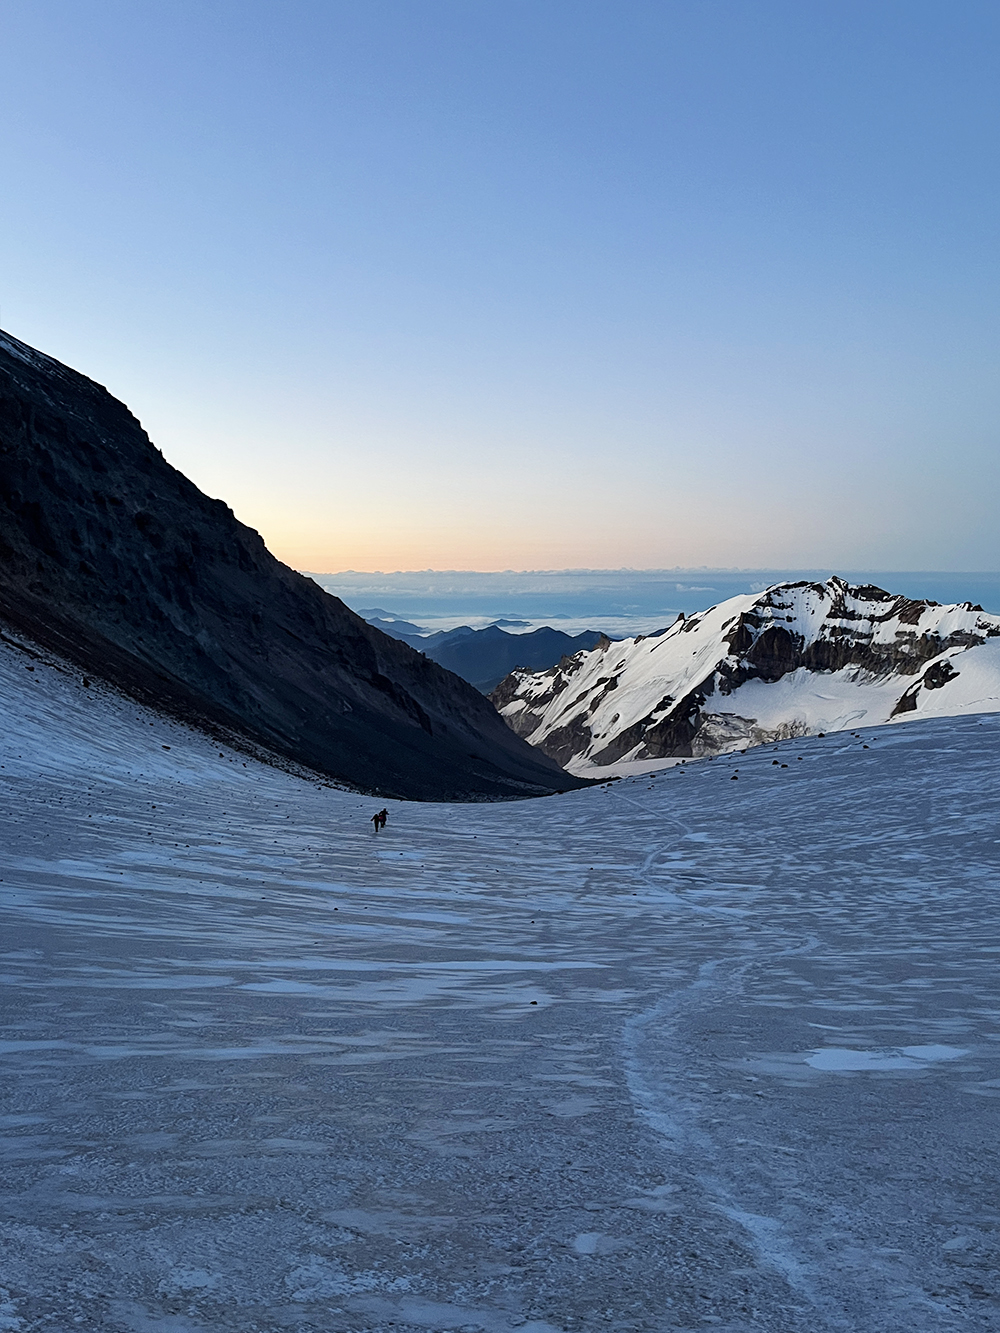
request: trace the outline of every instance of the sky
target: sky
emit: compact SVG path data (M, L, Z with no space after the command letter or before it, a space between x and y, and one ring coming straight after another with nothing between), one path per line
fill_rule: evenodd
M998 439L1000 7L975 0L654 0L281 0L0 0L0 325L101 382L130 406L169 460L260 532L276 555L300 569L335 570L741 567L997 570Z

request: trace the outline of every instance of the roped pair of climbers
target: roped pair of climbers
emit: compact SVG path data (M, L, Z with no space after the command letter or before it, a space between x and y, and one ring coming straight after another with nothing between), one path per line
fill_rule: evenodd
M375 833L378 833L381 829L385 827L388 817L388 810L384 808L371 817L371 822L373 823Z

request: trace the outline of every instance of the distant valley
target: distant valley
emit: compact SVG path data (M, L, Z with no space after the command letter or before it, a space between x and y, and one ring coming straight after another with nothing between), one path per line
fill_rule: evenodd
M534 671L554 666L561 658L594 648L603 636L598 631L587 631L573 635L548 627L520 633L510 633L508 627L522 628L527 622L502 620L481 629L460 626L451 630L428 633L419 626L380 608L369 608L358 612L371 625L393 637L405 642L442 666L458 675L484 693L489 693L517 666Z

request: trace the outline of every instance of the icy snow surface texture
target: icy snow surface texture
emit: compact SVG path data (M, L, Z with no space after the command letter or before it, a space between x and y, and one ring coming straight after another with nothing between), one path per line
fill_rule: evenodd
M601 644L540 673L517 669L490 695L510 727L575 774L594 777L646 772L663 767L664 760L730 753L782 740L907 718L989 712L1000 708L1000 619L968 603L950 606L898 597L874 587L852 587L836 576L825 583L781 583L760 594L735 597L649 636Z
M389 804L388 828L372 833L373 802L270 769L92 684L56 663L0 641L0 915L0 1327L8 1333L425 1333L429 1331L673 1333L715 1327L734 1333L980 1333L1000 1327L998 880L1000 717L939 718L796 742L547 799L490 805Z

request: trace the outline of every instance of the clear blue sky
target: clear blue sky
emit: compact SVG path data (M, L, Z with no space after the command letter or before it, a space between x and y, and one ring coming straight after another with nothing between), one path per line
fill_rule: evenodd
M0 319L7 330L92 375L129 403L170 460L260 531L277 554L302 568L327 569L722 565L996 569L999 442L998 166L1000 7L975 0L606 0L281 0L0 1Z

